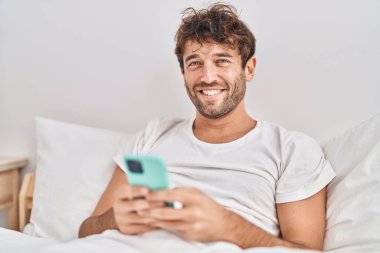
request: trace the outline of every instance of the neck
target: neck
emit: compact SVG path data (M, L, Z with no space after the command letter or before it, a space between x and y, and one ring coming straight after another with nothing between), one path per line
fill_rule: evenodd
M210 143L224 143L233 141L240 138L246 134L250 131L255 127L257 122L248 115L245 109L244 101L240 101L242 102L232 111L226 115L220 118L215 119L211 119L204 116L197 112L195 121L193 126L193 130L194 134L199 140Z

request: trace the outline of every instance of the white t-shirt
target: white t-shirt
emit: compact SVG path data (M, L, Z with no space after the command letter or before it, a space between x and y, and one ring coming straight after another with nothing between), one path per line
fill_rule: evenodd
M303 133L287 130L277 125L264 121L258 120L255 128L242 137L234 141L221 144L212 144L201 141L194 136L192 129L193 119L186 120L172 119L156 119L148 124L147 129L139 134L135 143L126 145L113 160L124 170L123 156L128 153L140 153L158 155L166 162L169 174L169 180L176 186L195 187L201 190L226 208L237 213L243 217L271 234L278 236L280 232L277 218L276 203L290 202L304 199L316 194L336 176L329 162L325 158L320 146L316 141Z

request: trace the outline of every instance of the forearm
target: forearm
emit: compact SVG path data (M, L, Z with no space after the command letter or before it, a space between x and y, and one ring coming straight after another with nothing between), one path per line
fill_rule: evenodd
M244 249L254 247L272 247L279 246L295 248L308 248L308 247L299 243L287 241L280 238L274 236L268 233L262 229L246 220L242 217L232 212L231 217L231 224L233 224L230 229L230 233L226 233L226 238L223 239L233 243Z
M81 225L78 236L80 238L88 236L93 234L97 234L101 233L106 230L111 229L118 229L114 216L113 210L112 208L99 216L95 216L87 218Z

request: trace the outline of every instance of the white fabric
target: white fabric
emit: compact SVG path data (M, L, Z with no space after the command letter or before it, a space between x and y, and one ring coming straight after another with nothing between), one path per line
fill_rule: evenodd
M321 148L318 143L311 138L301 133L287 130L277 125L260 120L255 128L240 139L225 144L211 144L200 141L194 135L192 129L193 120L178 120L158 119L148 124L147 130L140 135L134 149L128 151L158 155L167 163L170 181L177 186L195 187L200 189L225 207L239 214L273 235L279 236L279 229L275 203L281 203L295 201L307 198L315 194L328 184L335 175L333 169L325 159ZM115 162L122 168L125 168L123 156L127 150L123 149L115 158Z
M92 210L108 182L113 170L113 165L100 149L104 139L111 139L106 149L116 150L122 140L128 140L127 135L44 119L38 119L37 124L39 161L38 165L35 198L33 205L32 221L42 232L39 236L59 237L69 231L71 236L75 237L77 231L74 227L78 227L82 217L86 217ZM327 208L327 230L325 240L325 251L330 253L373 252L380 252L380 155L380 114L370 120L332 139L323 146L326 157L333 165L337 175L329 185ZM131 238L112 231L82 239L77 239L64 243L51 239L33 237L6 229L0 228L0 252L14 253L23 252L136 252L138 245L155 248L154 252L159 252L170 244L176 244L179 239L164 241L157 239L157 244L146 245L145 237ZM143 153L151 150L161 134L156 131L146 131L152 134L141 133L135 147L124 145L125 151L130 151ZM215 244L202 250L198 249L192 252L236 252L231 249L233 245ZM293 249L269 248L257 248L243 251L244 252L299 252ZM149 124L148 129L154 129L163 123L168 129L182 121L161 120ZM102 157L102 165L107 159L106 166L98 166L93 154ZM32 234L37 235L33 227L29 227ZM83 210L88 214L76 215ZM87 157L81 163L79 157ZM111 157L113 152L105 152ZM93 166L87 166L89 160Z
M93 128L46 119L39 117L36 121L37 133L37 153L38 157L36 173L36 178L32 211L30 220L31 224L26 227L25 232L35 236L55 238L62 240L69 240L77 237L80 224L86 218L90 216L110 179L115 166L112 158L120 147L123 141L130 140L132 143L135 137L128 135L100 129Z
M164 231L155 231L143 234L142 236L130 236L122 234L115 230L108 230L101 234L95 235L80 239L74 239L65 243L46 238L38 238L30 236L11 230L0 228L0 252L3 253L65 253L69 252L92 253L102 253L106 252L119 253L144 253L148 252L155 253L191 253L234 253L238 252L249 253L312 253L317 251L299 250L279 247L271 248L258 248L243 250L232 244L220 242L216 243L209 243L206 248L204 245L194 241L190 242L182 240L173 239L173 235Z
M380 252L380 113L371 119L328 141L324 146L324 152L336 171L337 176L328 187L327 218L327 228L325 240L325 250L332 253L339 252L345 252L349 253L354 252L360 253L365 252Z

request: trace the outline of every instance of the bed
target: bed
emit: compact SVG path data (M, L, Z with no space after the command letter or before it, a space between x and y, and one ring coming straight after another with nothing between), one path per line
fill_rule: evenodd
M115 230L107 230L101 234L78 239L77 234L81 222L90 215L110 179L113 169L112 157L121 145L130 142L134 136L126 134L83 126L42 118L36 118L37 138L37 151L38 159L36 173L29 173L25 175L20 193L20 224L21 232L0 228L0 252L14 253L19 252L281 252L311 252L313 251L289 249L279 247L271 248L255 248L243 250L232 244L220 242L206 244L182 240L174 235L164 231L154 231L138 236L126 236ZM327 226L325 238L324 252L338 253L357 252L380 252L380 113L322 144L325 155L334 167L337 177L328 185L327 216Z

